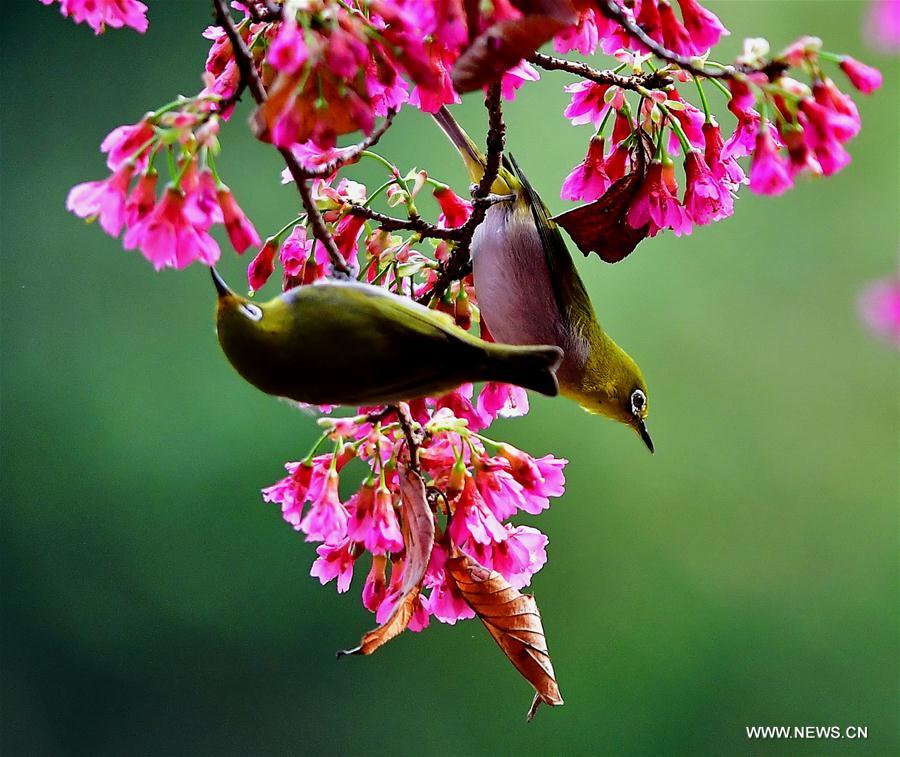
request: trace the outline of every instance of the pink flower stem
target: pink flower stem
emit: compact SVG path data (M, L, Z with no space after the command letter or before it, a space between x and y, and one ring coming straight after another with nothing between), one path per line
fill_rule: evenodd
M708 101L702 85L700 77L694 76L692 77L698 91L705 117L705 123L711 123L711 114Z

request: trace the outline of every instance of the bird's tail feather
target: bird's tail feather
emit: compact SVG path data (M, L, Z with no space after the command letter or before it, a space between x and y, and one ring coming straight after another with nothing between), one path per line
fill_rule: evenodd
M442 130L459 152L465 163L472 182L480 182L485 166L485 157L481 151L453 117L444 105L432 115Z
M557 396L559 389L555 372L562 360L563 352L559 347L546 345L523 346L503 345L495 345L491 361L492 374L488 378L494 381L513 384L549 396Z

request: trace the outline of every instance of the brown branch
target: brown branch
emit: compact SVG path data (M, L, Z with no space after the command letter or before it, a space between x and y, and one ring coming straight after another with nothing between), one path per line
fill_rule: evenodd
M434 298L440 298L453 281L463 278L471 271L471 242L476 229L484 220L487 210L497 200L490 192L500 170L505 138L505 126L503 118L499 84L493 84L488 89L485 96L485 106L488 112L488 131L486 143L487 148L484 172L480 181L472 192L473 202L472 214L464 225L458 229L457 244L450 257L443 266L435 282L430 289L416 299L419 303L426 304Z
M347 214L364 217L375 222L378 226L387 231L395 231L406 230L415 232L422 237L429 237L438 239L453 240L458 238L462 227L451 229L444 229L425 221L420 216L413 216L407 219L396 218L373 210L368 207L350 204L347 209Z
M311 178L324 178L331 175L341 168L357 161L362 153L376 145L385 132L389 129L396 114L397 109L390 109L385 116L383 123L376 128L364 139L344 154L325 163L313 170L305 170L306 175Z
M564 71L599 84L615 85L621 88L636 91L640 88L652 90L657 89L665 89L673 84L672 79L663 72L656 72L626 76L607 70L599 70L585 64L539 53L535 53L528 60L532 63L547 70L555 70Z
M346 276L350 276L350 270L340 253L311 195L306 174L296 158L289 149L279 148L288 170L295 182L315 237L322 243L329 255L334 271ZM267 100L267 94L258 73L251 53L236 27L226 4L226 0L212 0L218 24L223 27L229 39L240 74L241 81L250 91L257 105L261 105Z
M409 469L419 474L418 455L418 447L422 440L422 434L420 429L417 433L414 429L414 422L409 412L408 404L403 403L398 403L388 407L396 412L400 427L405 437L409 452Z
M773 60L760 67L746 66L727 66L720 70L710 70L704 66L696 64L697 58L681 55L669 49L649 36L633 19L628 16L616 0L598 0L597 7L609 19L616 23L650 50L656 57L678 66L692 75L706 78L730 80L738 74L763 73L772 81L778 78L789 66L783 61Z

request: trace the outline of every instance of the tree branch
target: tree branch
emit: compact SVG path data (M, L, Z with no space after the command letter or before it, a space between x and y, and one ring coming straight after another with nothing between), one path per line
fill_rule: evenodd
M419 474L418 455L418 447L422 440L422 435L420 430L418 434L414 428L414 422L410 414L408 405L405 403L398 403L388 407L396 412L400 427L406 439L409 452L409 469Z
M322 243L329 255L334 271L346 276L350 276L350 270L340 253L312 197L307 181L308 177L291 151L284 148L278 148L292 177L295 182L315 237ZM241 82L249 89L257 105L261 105L267 100L267 94L258 73L251 53L236 27L226 4L226 0L212 0L218 24L225 30L231 44L235 60L239 70Z
M733 79L736 74L764 73L770 81L778 78L789 66L782 61L774 60L759 68L748 66L727 66L720 70L710 70L697 63L698 59L694 57L683 56L669 49L649 36L633 19L628 16L616 0L598 0L596 7L609 19L616 23L650 50L656 57L676 65L695 76L716 79Z
M456 240L459 236L461 227L452 229L444 229L425 221L420 216L414 216L407 219L397 218L375 211L368 207L352 204L347 207L347 214L361 216L373 221L386 231L395 231L406 230L415 232L424 237L449 240Z
M532 63L547 70L555 70L564 71L599 84L615 85L623 89L636 91L640 88L649 89L664 89L673 84L672 79L663 72L656 72L626 76L617 74L612 71L595 69L585 64L539 53L535 53L528 60Z

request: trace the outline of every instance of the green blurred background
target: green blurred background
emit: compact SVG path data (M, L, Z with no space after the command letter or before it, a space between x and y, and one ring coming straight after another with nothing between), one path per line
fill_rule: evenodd
M885 69L885 88L860 102L865 130L851 146L854 164L832 180L804 183L782 199L742 195L735 218L680 240L663 235L614 268L593 259L577 260L607 328L639 359L652 389L655 457L621 427L589 417L568 402L535 399L528 419L504 422L497 434L532 452L569 457L567 495L535 522L551 536L549 564L533 581L566 705L523 724L531 692L475 621L405 635L371 658L334 661L334 650L352 644L373 621L357 600L362 578L342 597L307 576L314 552L257 493L280 475L282 461L302 456L316 432L314 420L252 390L228 368L213 337L213 295L204 268L156 274L144 260L63 210L68 187L106 174L97 146L107 132L180 94L196 92L207 44L198 34L211 19L204 2L151 2L149 34L113 31L97 39L34 1L9 3L2 28L2 624L3 754L194 755L258 754L897 754L898 748L898 364L896 352L865 334L854 304L861 285L894 269L898 248L898 62L867 50L858 30L865 4L852 2L709 2L733 31L722 57L736 52L740 35L765 35L777 47L806 32ZM584 151L589 132L563 120L565 75L547 74L508 108L509 144L555 211L564 207L554 190ZM292 188L278 186L278 157L246 133L247 104L222 134L221 171L263 233L274 232L297 207ZM466 187L458 161L427 117L405 111L379 148L403 166L420 166ZM745 725L867 725L865 742L747 741ZM472 129L481 125L480 98L472 96L457 111ZM237 282L247 262L227 252L221 267ZM380 170L364 165L350 174L380 184Z

